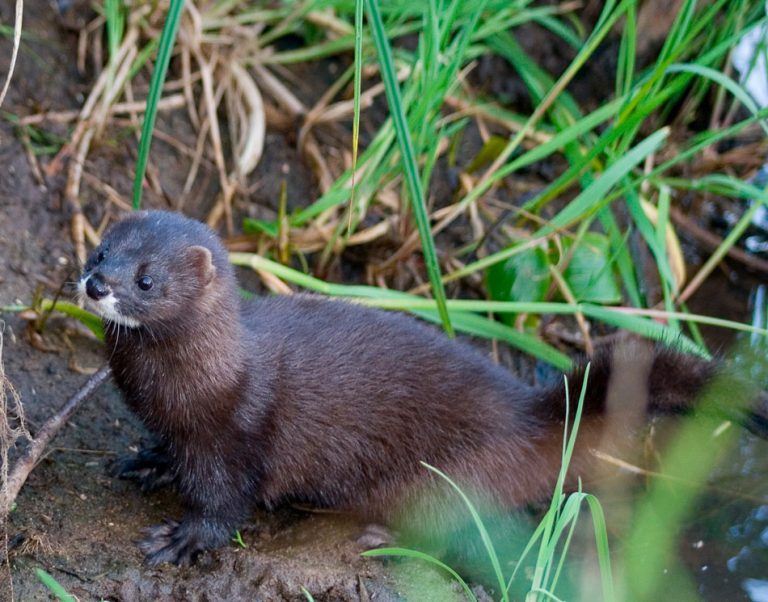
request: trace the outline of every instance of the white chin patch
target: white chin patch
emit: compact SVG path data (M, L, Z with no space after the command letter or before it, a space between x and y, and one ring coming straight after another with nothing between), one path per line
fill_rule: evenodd
M78 283L78 291L86 301L87 305L105 320L123 326L134 328L141 326L141 323L136 319L122 315L116 308L117 300L112 292L96 302L85 294L85 282L82 278Z
M104 319L131 328L138 328L141 324L138 320L122 315L116 309L117 300L111 292L110 294L105 297L96 303L99 307L98 311Z

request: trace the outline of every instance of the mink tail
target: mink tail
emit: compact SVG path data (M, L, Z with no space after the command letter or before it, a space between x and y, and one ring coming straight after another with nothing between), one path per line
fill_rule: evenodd
M677 415L694 413L733 421L748 429L755 435L768 439L768 397L748 375L750 361L738 366L719 361L711 361L685 354L660 344L654 345L635 339L628 339L598 350L590 362L583 411L584 417L645 421L649 415ZM563 425L566 413L565 386L561 383L545 389L534 408L537 416L546 424ZM573 417L582 391L587 364L582 364L568 376L568 415Z

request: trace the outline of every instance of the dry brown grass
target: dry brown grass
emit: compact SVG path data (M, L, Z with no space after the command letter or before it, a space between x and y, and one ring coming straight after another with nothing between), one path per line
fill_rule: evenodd
M13 48L8 71L0 93L0 107L1 107L9 89L15 66L18 55L18 51L20 46L22 26L23 5L24 6L23 0L16 0L15 7L15 20L14 25Z
M25 426L23 407L19 396L12 384L5 376L3 360L3 341L5 324L0 320L0 488L0 537L2 537L2 557L0 571L0 576L7 574L9 578L0 580L7 583L9 598L13 600L13 590L10 578L10 562L8 556L8 538L6 509L10 507L9 498L8 480L9 466L9 453L19 439L29 439L30 435ZM4 590L0 594L5 595Z

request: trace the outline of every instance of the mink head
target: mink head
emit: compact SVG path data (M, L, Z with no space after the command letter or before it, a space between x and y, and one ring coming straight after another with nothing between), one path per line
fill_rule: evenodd
M145 211L133 214L110 227L104 236L101 243L89 256L78 284L78 292L88 305L107 322L130 328L146 327L156 331L164 326L173 327L196 317L199 311L213 310L208 305L221 287L228 288L233 273L227 259L227 253L215 233L203 224L175 213L160 211ZM227 294L237 295L234 291L225 290Z

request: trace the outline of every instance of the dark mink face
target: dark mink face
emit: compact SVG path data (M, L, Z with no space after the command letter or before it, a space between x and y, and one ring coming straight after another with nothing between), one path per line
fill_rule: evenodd
M90 255L78 284L78 291L89 307L108 321L128 328L167 326L171 327L186 319L205 298L205 290L216 277L218 263L222 271L227 271L226 253L215 234L203 224L171 212L149 211L134 214L112 226L106 233L101 243Z

